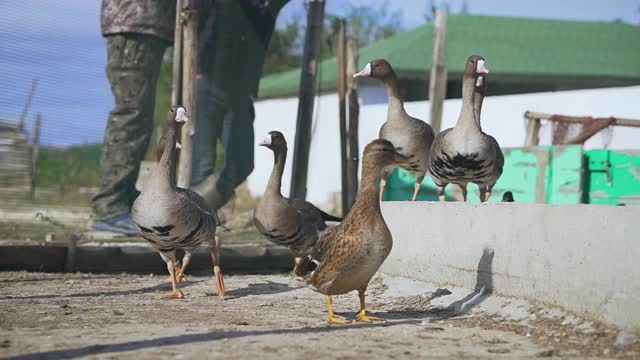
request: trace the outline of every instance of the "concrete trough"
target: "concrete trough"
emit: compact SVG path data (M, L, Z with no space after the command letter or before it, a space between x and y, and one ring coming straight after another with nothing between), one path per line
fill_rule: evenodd
M428 202L383 202L382 211L394 239L393 250L381 270L387 274L410 277L442 285L451 285L472 288L480 292L493 292L558 306L588 317L625 328L640 329L640 206L556 205L503 203L485 205L455 202L444 203Z

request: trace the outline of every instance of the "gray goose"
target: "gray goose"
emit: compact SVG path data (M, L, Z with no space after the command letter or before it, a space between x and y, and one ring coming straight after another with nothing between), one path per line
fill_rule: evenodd
M428 168L428 153L434 138L434 133L432 127L424 121L407 115L398 87L398 79L390 63L382 58L369 62L360 73L355 73L353 77L369 77L377 79L385 83L388 93L388 107L387 120L380 129L379 138L389 140L395 147L398 152L411 158L411 162L401 167L410 172L416 179L412 200L415 201ZM380 194L380 200L382 201L387 179L391 172L388 168L381 177Z
M177 187L175 183L176 155L176 142L177 132L188 120L185 107L172 107L167 116L168 127L159 147L163 151L157 166L151 173L141 193L133 204L132 215L134 221L140 230L140 235L159 251L162 258L166 263L172 284L172 292L162 297L168 299L179 299L185 297L177 284L181 279L195 249L203 242L210 243L216 283L219 297L223 300L225 292L219 258L219 246L215 237L216 228L221 225L216 213L201 196L190 190ZM178 249L184 250L185 254L180 268L176 253Z
M302 258L300 263L296 268L296 274L302 277L313 290L326 295L329 315L328 323L344 324L351 321L334 315L331 296L358 290L361 309L356 317L358 321L370 322L382 319L367 315L365 304L365 292L369 282L390 253L392 246L392 236L381 213L380 204L378 197L377 180L386 169L410 163L412 159L397 152L391 142L383 139L376 139L365 147L363 157L360 187L354 205L342 223L327 230L318 241L310 254Z
M288 247L296 258L295 264L297 265L299 258L308 252L327 228L327 221L339 222L343 219L328 214L319 209L311 203L297 199L288 199L281 194L281 182L287 154L287 144L283 134L277 131L271 131L268 135L259 145L271 149L274 154L274 165L264 195L254 210L253 221L259 232L269 240L277 244Z
M504 158L498 142L491 136L482 131L480 119L483 99L486 91L488 70L485 65L485 58L474 54L467 59L463 77L462 92L462 108L457 122L455 126L438 134L432 145L429 162L429 172L436 185L440 201L444 201L444 189L450 182L457 185L461 188L465 202L467 197L466 185L473 182L479 186L481 202L486 202L489 198L492 190L503 170Z

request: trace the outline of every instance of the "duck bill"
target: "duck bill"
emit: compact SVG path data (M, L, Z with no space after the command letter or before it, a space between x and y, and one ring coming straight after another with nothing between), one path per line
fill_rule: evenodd
M353 75L353 78L362 77L369 77L371 74L371 67L370 63L366 63L368 64L359 72Z
M221 270L219 265L215 265L214 268L214 276L215 278L218 295L222 301L223 300L224 300L225 293L225 289L224 282Z

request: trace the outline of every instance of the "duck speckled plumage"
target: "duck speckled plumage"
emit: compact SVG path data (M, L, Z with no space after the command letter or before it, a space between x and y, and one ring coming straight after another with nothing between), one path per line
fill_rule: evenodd
M416 200L420 187L428 168L428 155L435 136L432 127L423 121L407 114L398 88L397 77L390 63L383 59L377 59L368 63L362 71L354 75L354 77L369 77L377 79L385 83L388 93L388 107L387 120L380 129L379 138L388 140L395 146L397 151L403 155L410 157L411 161L401 167L410 172L416 179L412 200ZM382 200L387 179L391 172L388 168L382 175L380 189L380 200Z
M257 229L269 240L277 244L288 247L296 258L296 262L311 249L321 235L327 228L326 221L342 221L342 219L325 213L309 202L298 199L289 199L281 195L281 182L287 154L287 144L283 134L277 131L271 131L265 140L258 144L272 150L274 154L274 166L264 194L254 211L253 221Z
M330 323L345 323L349 320L335 316L332 305L332 295L344 294L354 290L358 291L360 299L360 310L356 319L360 321L370 321L379 319L367 315L365 307L365 291L370 280L390 253L392 246L392 238L381 212L378 197L377 180L385 169L405 164L411 161L411 158L401 155L389 141L382 139L376 139L364 148L360 189L352 208L342 223L326 231L316 244L311 254L304 257L296 269L296 274L300 276L316 291L327 295Z
M468 58L463 77L463 86L462 93L463 99L462 108L457 122L455 126L438 134L432 145L429 161L429 169L430 175L437 186L440 201L444 201L444 189L450 182L460 186L465 202L467 195L466 187L468 183L476 183L480 189L480 198L483 203L487 201L495 184L503 171L504 158L498 142L491 136L482 131L480 119L483 99L486 91L488 70L484 64L484 58L475 55Z
M140 230L140 235L159 251L162 258L166 262L172 284L173 291L163 298L180 298L184 297L177 284L182 278L191 257L192 252L202 243L210 243L217 289L220 298L224 298L224 285L219 260L219 250L215 235L216 229L220 222L215 211L209 207L204 199L193 191L176 187L175 180L176 158L176 141L177 133L181 126L189 120L183 107L172 107L167 116L168 126L165 134L159 146L161 150L161 157L158 164L149 177L142 192L135 201L132 208L132 218ZM185 250L185 255L180 268L175 251L179 249Z

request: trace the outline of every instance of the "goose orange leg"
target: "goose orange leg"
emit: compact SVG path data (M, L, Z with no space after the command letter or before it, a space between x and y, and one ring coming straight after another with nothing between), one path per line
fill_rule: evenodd
M218 294L221 300L224 300L225 293L225 289L223 277L220 265L219 256L219 252L218 241L214 240L214 242L211 247L211 255L213 263L213 267L214 277L216 282L216 286Z
M172 292L161 297L163 299L180 299L184 298L184 294L182 292L178 287L177 283L178 283L176 276L176 264L172 259L167 262L167 268L169 272L170 276L172 280Z
M181 282L186 279L185 273L186 269L190 262L192 256L192 252L186 252L182 261L182 265L177 265L176 273L176 277L178 282Z
M458 185L461 190L463 197L463 201L466 202L467 202L467 190L466 185Z
M414 185L414 192L412 197L412 201L416 201L416 199L421 187L421 184L424 178L424 174L423 176L419 177L416 179L416 183Z
M347 324L351 323L351 320L335 315L335 314L333 310L332 298L331 294L326 296L328 308L328 323L331 324Z
M360 310L356 317L356 320L361 322L365 322L384 321L384 319L383 318L367 315L365 303L365 290L367 289L361 289L359 290L358 290L360 302Z
M445 202L445 189L446 185L442 186L438 186L437 189L437 193L439 197L439 202Z

